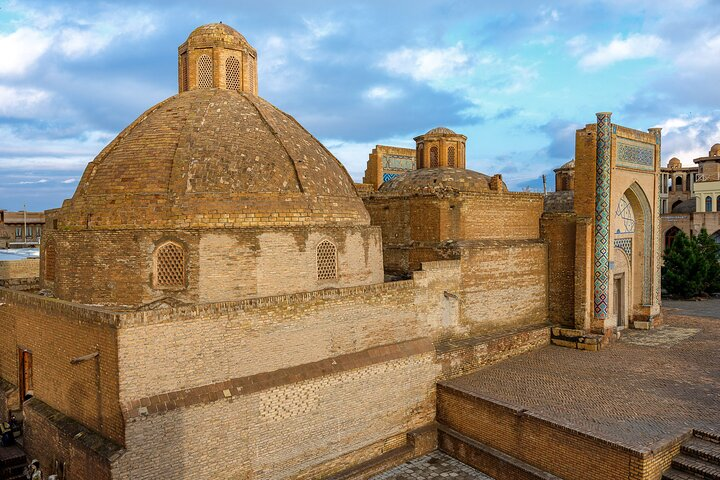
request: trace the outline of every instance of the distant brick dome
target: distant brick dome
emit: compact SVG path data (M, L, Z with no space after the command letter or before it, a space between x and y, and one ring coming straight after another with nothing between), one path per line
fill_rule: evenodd
M455 132L448 128L444 127L437 127L428 131L426 134L427 135L439 134L444 135L457 135L456 132Z
M682 163L678 158L674 157L669 160L667 167L671 169L678 169L682 168Z
M709 152L709 156L712 157L720 157L720 143L715 143L711 148Z
M382 184L379 190L382 193L405 194L441 193L464 192L486 192L490 190L490 183L491 177L471 170L454 168L426 168L408 172L394 178Z
M150 108L114 139L87 167L72 199L65 202L60 213L61 224L66 227L97 229L169 228L226 228L270 226L275 227L309 225L369 225L369 217L347 171L331 153L293 118L259 97L245 93L214 88L193 90L176 95Z
M203 43L215 45L220 42L228 46L235 44L238 46L251 47L245 37L236 30L228 25L221 23L211 23L199 27L192 31L188 37L187 42L194 44L203 44Z

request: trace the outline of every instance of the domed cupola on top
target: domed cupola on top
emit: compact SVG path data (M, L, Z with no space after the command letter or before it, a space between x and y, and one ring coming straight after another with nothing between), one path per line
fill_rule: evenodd
M187 39L178 49L178 74L179 92L197 89L218 88L244 92L257 95L257 52L240 33L231 27L222 23L214 23L201 26L194 30Z
M198 27L180 48L181 92L153 106L134 121L89 163L72 198L53 214L42 237L41 274L42 286L58 298L82 303L142 307L159 303L224 301L382 282L383 277L380 229L373 226L351 178L340 161L294 119L256 95L256 52L237 31L221 23Z
M414 138L416 142L417 169L430 168L458 168L462 169L466 168L465 151L465 144L467 137L444 127L436 127L424 134Z

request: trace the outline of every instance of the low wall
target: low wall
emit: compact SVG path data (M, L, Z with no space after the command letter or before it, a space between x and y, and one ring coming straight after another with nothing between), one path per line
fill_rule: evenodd
M527 411L440 383L437 388L437 421L461 434L539 469L566 480L659 480L663 470L669 468L672 457L679 452L680 445L685 436L651 450L636 450L584 433L554 422ZM470 461L463 458L463 449L458 449L453 453L462 461Z
M45 474L60 473L58 469L63 468L63 480L111 480L110 464L122 454L122 447L93 432L72 419L35 398L25 401L23 406L24 418L24 449L34 458L38 459Z
M28 258L28 259L0 261L0 280L15 279L38 278L40 269L39 258Z

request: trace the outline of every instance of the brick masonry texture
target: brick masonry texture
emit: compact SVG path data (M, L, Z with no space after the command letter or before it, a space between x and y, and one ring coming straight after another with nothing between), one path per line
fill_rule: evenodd
M468 480L493 480L492 478L441 452L437 451L422 457L420 457L372 478L372 480L398 480L413 479L422 480L445 479Z
M602 479L623 478L659 478L659 471L669 466L670 457L679 450L679 440L694 427L717 433L720 405L717 400L720 375L714 352L720 337L720 324L714 319L666 314L666 326L650 331L635 331L609 348L596 353L553 347L544 348L483 369L476 373L445 382L448 388L459 393L447 393L443 386L439 388L438 420L466 435L564 478ZM697 329L695 336L682 338L675 335L653 345L638 345L637 337L668 337L663 329ZM571 462L559 462L557 458L572 458ZM571 436L562 441L557 440L559 435ZM555 446L551 452L546 449L549 442ZM513 444L513 438L524 440Z
M17 279L26 279L39 277L39 259L24 259L22 260L0 261L0 280Z

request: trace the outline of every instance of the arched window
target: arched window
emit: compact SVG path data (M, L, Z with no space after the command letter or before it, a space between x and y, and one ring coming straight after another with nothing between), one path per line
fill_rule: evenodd
M207 54L203 54L198 58L197 65L198 88L213 88L213 63L211 58Z
M155 252L155 286L163 288L185 288L185 261L184 248L180 245L174 242L166 242L158 247Z
M705 200L705 212L712 212L712 197L708 196L707 196Z
M337 279L337 251L335 245L329 241L323 240L318 245L316 250L317 276L318 280Z
M50 242L46 245L44 255L44 277L46 281L54 282L56 273L56 250L54 242Z
M665 249L669 249L673 242L675 237L680 230L678 227L672 226L665 234Z
M668 177L667 178L667 191L673 191L673 183L672 178Z
M424 154L424 145L425 144L421 143L418 145L417 156L417 162L418 168L423 168L425 167Z
M434 168L439 167L439 151L437 146L432 146L430 150L430 168Z
M455 167L456 165L456 154L455 147L451 145L448 149L448 166L451 167Z
M226 87L228 90L232 90L236 91L240 90L240 63L236 57L232 56L227 58L225 67L226 73Z
M676 187L676 191L680 192L683 188L683 177L681 176L677 176L675 179Z

